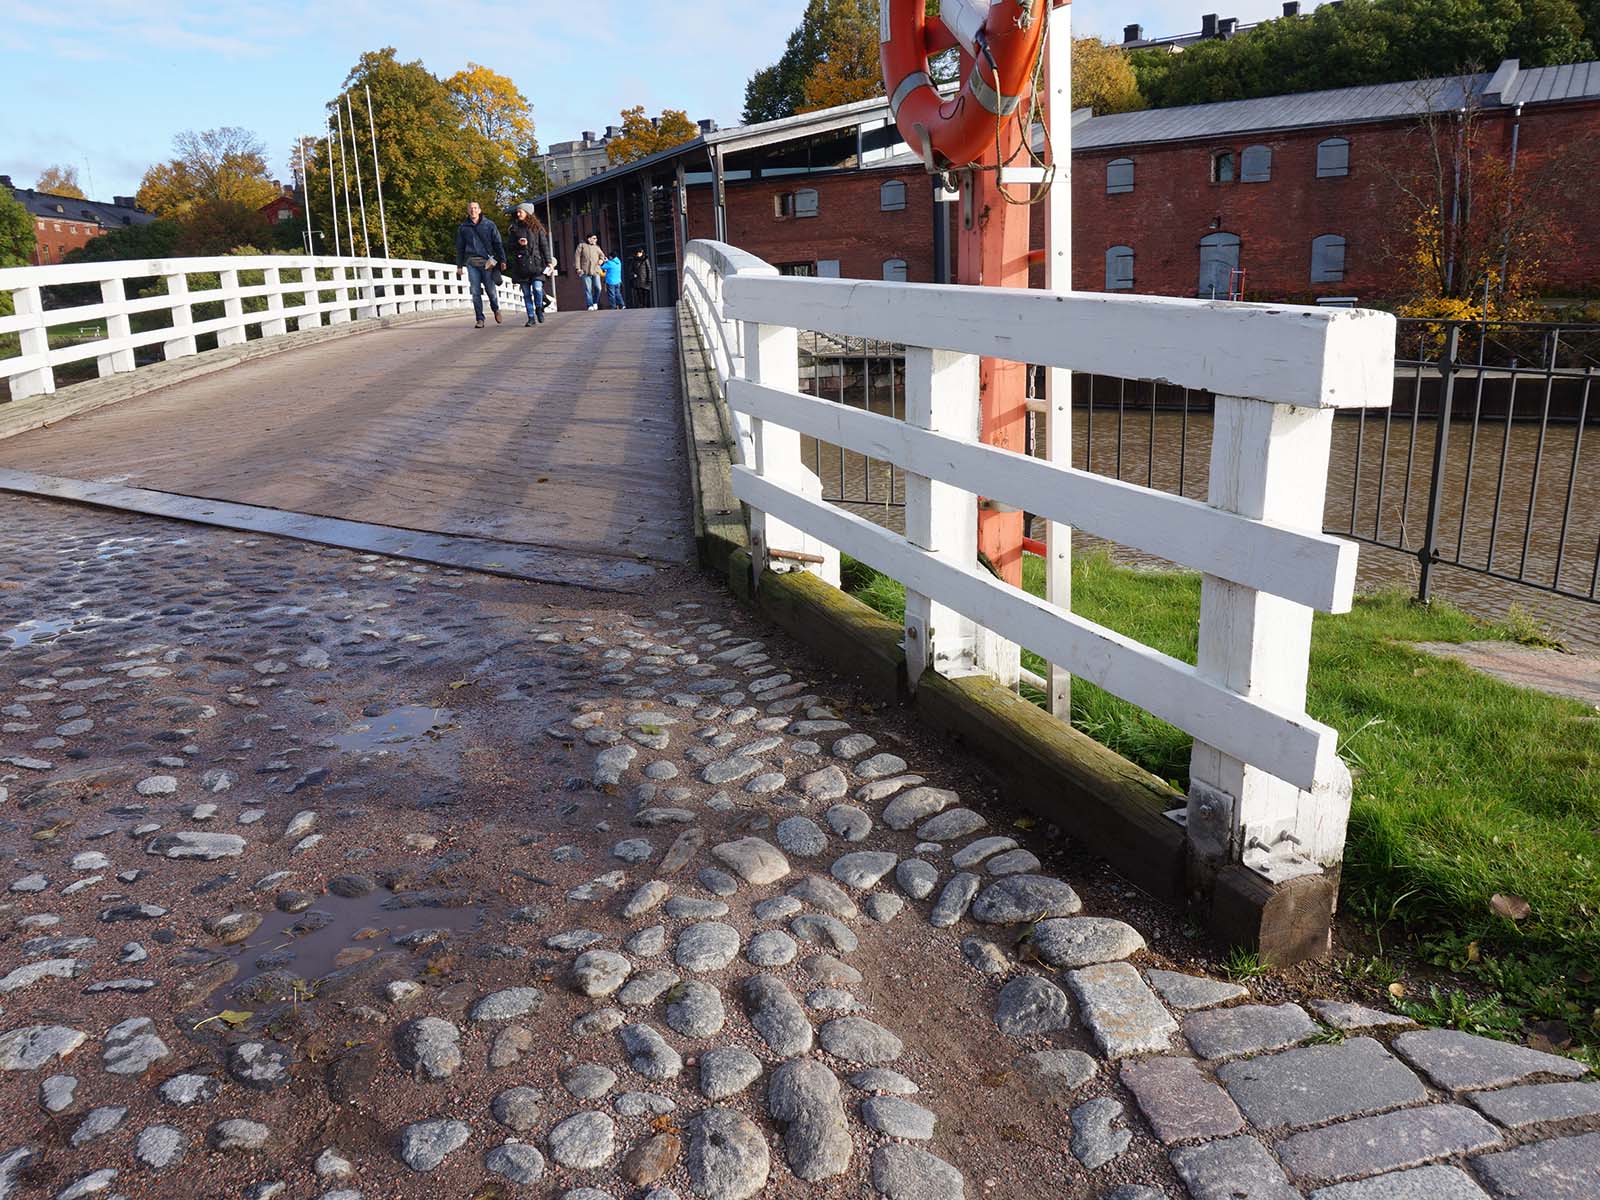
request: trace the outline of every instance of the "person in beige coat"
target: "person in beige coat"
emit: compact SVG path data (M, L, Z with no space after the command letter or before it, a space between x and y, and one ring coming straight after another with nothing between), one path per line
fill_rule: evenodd
M599 246L597 234L590 233L576 248L575 260L577 271L582 281L588 310L593 311L598 309L600 296L604 293L604 265L608 256Z

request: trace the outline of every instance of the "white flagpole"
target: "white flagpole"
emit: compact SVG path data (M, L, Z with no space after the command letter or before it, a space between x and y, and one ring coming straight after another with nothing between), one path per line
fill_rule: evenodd
M348 164L344 152L344 134L342 114L336 103L335 109L340 143L340 166L343 183L348 242L351 247L352 257L356 256L352 209L349 194L348 184L349 180Z
M309 153L306 136L301 135L299 139L299 157L303 207L306 224L306 243L308 255L315 255L315 249L310 210L311 204L309 185Z
M339 229L337 198L337 190L333 174L333 157L330 137L325 136L324 140L325 150L328 160L328 170L330 186L330 200L332 211L332 223L335 242L335 257L342 257L342 250Z
M370 90L364 83L364 90L369 121L369 134L372 148L373 164L380 218L380 224L385 258L389 258L389 250L380 170L376 148L376 139Z
M359 152L356 135L356 128L349 93L345 94L347 116L351 115L350 138L352 159L354 163L358 189L358 198L362 220L363 244L364 254L370 258L371 250L364 203L364 191L359 160Z

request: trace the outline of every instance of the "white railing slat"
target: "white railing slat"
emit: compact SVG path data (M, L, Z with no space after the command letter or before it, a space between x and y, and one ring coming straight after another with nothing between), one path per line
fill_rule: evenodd
M1320 532L1283 528L1192 500L943 433L918 429L905 421L844 406L832 401L733 379L727 388L729 406L756 418L787 424L808 436L983 495L1175 562L1328 612L1348 612L1352 601L1357 553L1356 545Z
M1297 786L1309 788L1335 743L1335 732L1304 714L1244 696L1199 673L1196 668L1001 582L979 568L966 568L923 552L898 535L825 502L795 495L745 467L734 467L734 491L740 499L787 522L814 530L817 536L917 590L940 598L941 602L971 618L999 628L1053 662L1160 717Z
M1366 407L1388 403L1392 381L1395 317L1368 310L1246 304L1157 297L748 275L741 274L726 281L726 307L731 318L914 345L929 345L1002 359L1120 377L1157 380L1196 389L1307 407Z

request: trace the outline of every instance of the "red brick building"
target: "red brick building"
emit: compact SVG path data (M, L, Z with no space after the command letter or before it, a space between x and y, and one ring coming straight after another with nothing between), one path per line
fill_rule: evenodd
M280 194L259 209L264 219L272 226L301 221L303 211L296 189L279 183Z
M155 217L137 207L132 197L115 197L110 204L73 197L67 197L16 187L9 175L0 175L0 183L28 212L34 223L35 249L31 260L33 265L48 265L62 262L67 254L112 228L148 223Z
M1524 70L1512 59L1493 73L1106 116L1079 121L1074 128L1074 284L1081 290L1123 290L1184 296L1244 294L1247 298L1309 300L1319 297L1389 298L1408 290L1402 267L1408 212L1399 182L1428 150L1418 122L1430 114L1454 114L1470 106L1478 123L1478 145L1530 180L1548 175L1564 154L1600 163L1600 62ZM1591 240L1600 223L1600 186L1575 190L1575 203L1564 215L1571 242L1540 266L1549 291L1583 293L1600 286L1600 257Z

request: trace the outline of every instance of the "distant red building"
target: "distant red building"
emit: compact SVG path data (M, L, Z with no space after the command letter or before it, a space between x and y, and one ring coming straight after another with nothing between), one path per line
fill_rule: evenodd
M155 219L153 215L138 208L133 197L115 197L112 203L107 203L57 195L16 187L9 175L0 175L0 185L25 207L34 223L35 249L32 258L32 265L48 265L62 262L67 254L113 228L147 223Z
M295 190L288 186L280 184L281 194L261 207L259 211L269 224L275 225L302 220L303 209Z
M1479 146L1530 179L1587 141L1600 161L1600 62L1524 70L1512 59L1493 73L1112 115L1078 121L1073 132L1074 285L1081 290L1119 290L1183 296L1245 294L1248 298L1308 300L1319 297L1389 298L1407 291L1396 249L1404 244L1407 206L1397 183L1426 151L1418 120L1471 107L1478 113ZM1576 207L1563 214L1574 235L1568 248L1539 267L1547 291L1584 292L1600 286L1600 260L1591 238L1600 225L1600 187L1578 190Z

